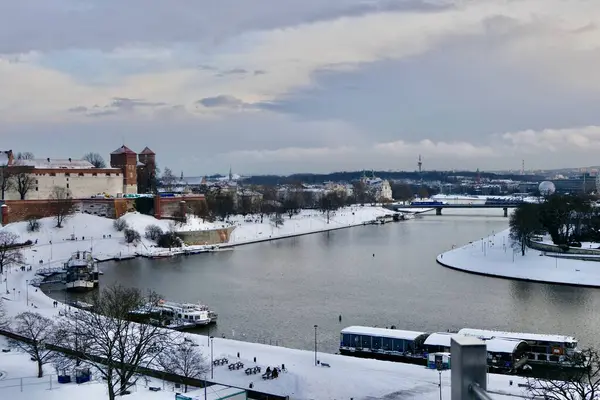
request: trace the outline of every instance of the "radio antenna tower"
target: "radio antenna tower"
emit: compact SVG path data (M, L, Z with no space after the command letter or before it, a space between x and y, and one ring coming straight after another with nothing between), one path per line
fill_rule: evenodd
M422 159L420 154L418 158L418 164L417 162L419 174L421 174L422 170Z

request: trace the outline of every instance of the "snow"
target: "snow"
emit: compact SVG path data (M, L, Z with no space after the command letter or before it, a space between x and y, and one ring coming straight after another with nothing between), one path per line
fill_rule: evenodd
M464 271L498 277L509 278L540 282L587 286L600 287L600 271L596 262L547 256L542 252L528 248L524 257L519 250L511 248L508 229L483 239L472 242L464 246L455 248L438 255L437 261L444 266Z
M459 330L459 334L469 336L489 338L505 338L518 339L528 341L541 341L555 343L577 343L577 341L574 337L561 335L536 334L532 333L524 333L506 332L490 330L464 328Z
M230 362L241 361L248 367L258 365L264 368L285 365L287 372L282 373L278 379L263 381L260 375L246 376L243 370L231 371L225 366L214 367L214 383L245 388L252 382L255 390L290 396L296 400L353 398L358 399L406 398L434 400L439 398L438 372L414 365L350 357L332 354L318 353L318 359L332 367L326 368L314 365L314 352L218 338L213 339L214 346L211 350L204 335L185 334L189 338L196 342L205 357L228 358ZM35 277L36 269L46 266L51 256L53 261L67 259L76 250L89 250L92 246L95 257L104 258L141 252L150 245L147 241L136 247L124 244L122 233L115 231L112 220L85 214L76 214L66 221L62 229L53 228L53 219L43 219L41 232L27 233L26 223L9 224L4 229L18 234L24 239L38 240L38 244L23 251L28 263L33 265L33 271L12 268L5 274L8 293L3 295L6 312L12 316L27 310L33 310L51 318L58 318L58 312L65 306L53 307L53 301L40 290L25 284ZM363 223L390 212L379 207L356 207L339 210L328 225L322 214L312 211L305 211L290 220L287 216L283 226L273 231L271 239L316 231L323 229L342 228ZM1 398L43 400L86 398L92 400L107 398L104 384L95 382L82 385L55 385L51 391L46 385L29 386L21 392L19 387L4 388L0 385ZM0 352L0 371L9 371L7 378L31 377L36 368L27 356L17 357L11 351L10 356ZM489 375L488 389L494 392L493 398L499 399L524 394L517 384L525 381L513 376ZM266 236L257 234L266 224L252 223L241 223L232 241L234 245L262 239ZM135 213L124 216L129 225L142 232L148 224L169 224L150 217ZM157 400L175 397L165 391L154 393L141 387L130 396ZM450 399L450 373L442 373L443 396ZM72 233L81 240L74 241L68 240ZM108 233L112 238L101 239ZM398 335L407 332L394 330ZM362 328L372 332L376 328ZM38 260L45 260L41 266Z
M368 335L382 337L414 341L417 338L426 333L424 332L408 331L404 330L388 329L371 327L359 326L351 326L343 329L340 333L347 334Z
M494 338L485 341L487 350L488 352L497 353L507 353L512 354L520 343L526 343L521 340L498 338Z
M454 335L455 334L442 332L440 333L434 333L428 336L426 340L424 341L424 345L438 346L451 347L451 340Z

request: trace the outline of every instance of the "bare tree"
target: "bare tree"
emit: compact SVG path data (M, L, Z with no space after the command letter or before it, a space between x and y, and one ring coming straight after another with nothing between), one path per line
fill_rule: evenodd
M189 342L184 341L178 344L170 351L165 351L161 352L157 360L158 363L165 372L178 375L187 378L197 379L203 377L209 369L200 351ZM184 391L187 392L188 386L184 381Z
M0 273L4 273L4 268L13 264L18 264L23 262L23 255L19 246L19 237L17 234L7 231L0 231Z
M527 383L527 391L530 398L535 399L558 400L572 400L595 399L600 393L600 355L596 350L589 348L568 357L566 361L571 365L558 373L553 379L528 378Z
M19 194L21 200L24 200L29 192L34 189L36 185L36 181L35 177L31 172L31 168L26 167L18 165L12 168L16 168L12 176L12 184L14 188Z
M16 159L19 160L32 160L35 158L33 153L31 152L18 152L16 156Z
M14 180L12 174L13 170L5 166L0 166L0 185L1 197L4 201L6 192L7 192L14 188Z
M11 345L18 348L31 356L32 360L37 361L38 371L38 378L43 377L43 365L51 361L53 355L53 351L47 348L47 344L54 345L60 342L59 332L56 328L54 321L45 317L38 313L26 312L16 315L13 332L28 339L27 341L10 340Z
M68 311L63 327L69 338L64 345L71 346L83 353L84 360L101 375L106 382L108 388L109 400L114 400L117 395L124 395L130 387L136 383L136 371L141 367L151 367L161 352L168 348L171 343L177 342L179 337L177 332L165 329L157 325L141 324L131 321L131 313L135 311L148 314L157 303L159 298L154 292L144 296L137 288L125 288L121 286L110 286L103 290L101 295L96 295L91 301L95 312L76 310Z
M49 199L49 204L55 218L57 228L61 228L63 223L67 218L73 214L75 210L74 203L70 190L64 187L58 186L54 186L50 194Z
M94 152L90 152L86 154L85 154L83 158L82 159L89 162L90 163L96 168L106 168L106 163L102 156L98 153Z
M172 190L173 187L176 181L176 178L173 173L171 169L167 167L165 167L160 180L162 185L168 190Z

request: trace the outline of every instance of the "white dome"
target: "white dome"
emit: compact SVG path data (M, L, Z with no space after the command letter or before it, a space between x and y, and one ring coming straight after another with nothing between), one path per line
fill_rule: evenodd
M540 184L538 188L541 195L549 195L553 194L556 190L556 188L553 182L549 181L545 181L541 183Z

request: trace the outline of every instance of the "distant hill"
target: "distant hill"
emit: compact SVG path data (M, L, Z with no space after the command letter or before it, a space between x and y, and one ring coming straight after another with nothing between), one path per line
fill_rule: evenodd
M265 185L290 184L301 182L308 184L320 184L328 181L339 182L350 182L358 180L365 174L371 177L372 171L343 171L324 174L313 174L307 173L287 175L255 175L243 178L246 184ZM424 181L448 181L450 176L460 176L476 178L479 173L472 171L425 171L420 173L416 171L374 171L375 176L389 180L410 180L417 181L421 179ZM480 178L499 179L509 179L523 181L539 181L541 176L531 175L503 174L487 172L479 172Z

